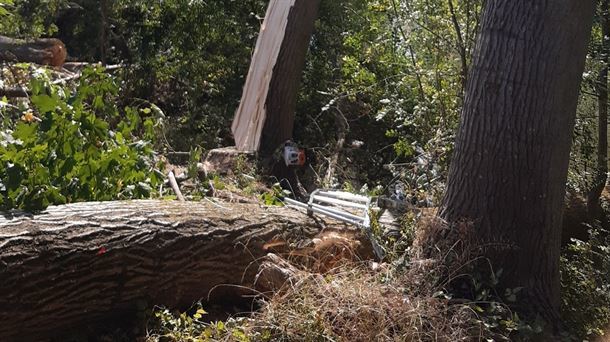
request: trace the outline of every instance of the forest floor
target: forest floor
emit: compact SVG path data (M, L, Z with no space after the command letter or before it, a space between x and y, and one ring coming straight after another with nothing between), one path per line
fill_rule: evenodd
M376 236L389 251L387 258L382 261L376 259L370 248L361 248L368 243L362 236L343 232L322 233L306 248L294 248L282 243L270 246L268 260L273 267L274 287L254 298L239 302L230 301L227 305L198 306L185 313L157 310L148 327L145 341L181 340L202 335L207 340L317 340L334 339L355 341L376 340L448 341L463 340L510 340L517 334L536 334L537 328L513 315L506 301L491 295L493 288L480 288L476 300L456 300L445 290L451 275L459 275L477 257L465 248L456 248L445 254L431 258L422 256L421 244L430 230L436 229L435 208L415 208L412 212L406 213L397 235L385 236L379 228ZM282 205L275 201L278 189L242 170L220 176L208 176L206 200L248 201L269 205ZM570 198L566 215L572 231L580 229L583 204L580 198ZM198 186L186 181L187 192L194 193ZM187 168L174 167L175 174L188 173ZM605 337L596 337L598 342L610 341L608 328ZM449 259L453 260L448 267L445 262Z

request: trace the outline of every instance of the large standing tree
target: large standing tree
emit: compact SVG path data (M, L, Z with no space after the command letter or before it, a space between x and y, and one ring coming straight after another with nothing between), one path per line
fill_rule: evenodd
M496 269L504 269L501 284L508 287L525 286L523 302L542 315L549 322L557 324L560 304L559 267L562 209L576 107L594 8L594 0L488 0L485 5L478 42L475 51L446 192L439 215L453 227L459 227L458 222L468 222L484 254Z

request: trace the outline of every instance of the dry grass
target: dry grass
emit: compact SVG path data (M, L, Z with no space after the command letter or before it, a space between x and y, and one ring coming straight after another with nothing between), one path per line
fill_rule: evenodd
M425 250L430 243L448 231L448 227L437 219L429 218L419 222L416 240L406 260L401 264L376 264L358 259L350 260L347 256L359 254L345 250L354 245L340 243L341 254L332 248L323 249L332 255L317 252L315 260L333 260L332 267L305 267L287 259L300 270L292 273L292 278L266 302L261 311L254 314L246 330L271 333L271 340L296 341L474 341L503 337L498 335L493 336L482 324L478 316L468 304L454 302L437 295L449 281L463 273L476 258L476 251L471 250L469 240L469 225L464 223L454 240L459 242L448 246ZM336 263L336 255L344 256L341 263Z
M325 275L314 274L304 275L288 289L283 289L282 294L272 298L250 322L250 330L271 332L274 340L299 341L321 341L325 340L346 341L459 341L476 339L480 334L478 324L474 323L474 313L465 306L451 305L444 299L433 298L432 294L412 296L403 284L413 284L412 279L400 278L388 280L392 276L385 272L373 271L362 265L351 265Z
M326 232L311 241L312 245L293 250L283 250L288 244L282 241L273 241L268 244L271 254L267 261L273 266L265 279L273 284L260 310L238 323L239 336L247 336L249 341L479 341L493 337L468 304L452 302L438 294L445 284L445 277L458 275L462 266L453 262L447 263L447 258L465 264L470 254L463 248L450 248L449 254L431 256L430 251L423 251L414 246L408 262L389 264L380 264L361 258L369 248L363 248L361 237L350 233ZM416 238L419 242L431 239L443 231L445 227L436 222L426 222L427 231ZM219 338L203 339L230 341L243 340L228 332Z

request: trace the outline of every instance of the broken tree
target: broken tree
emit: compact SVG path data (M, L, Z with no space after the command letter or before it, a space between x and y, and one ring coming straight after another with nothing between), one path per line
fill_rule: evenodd
M258 151L264 156L268 156L284 142L292 137L297 92L306 55L318 10L319 0L271 0L261 28L247 77L239 107L236 112L232 127L237 148L242 151Z
M257 204L151 201L81 203L48 208L43 214L4 213L0 218L0 320L0 341L29 340L56 336L72 329L96 324L110 317L134 317L139 303L177 307L188 307L200 299L234 297L244 293L243 289L251 286L259 266L259 259L267 253L265 243L272 241L296 241L314 236L322 226L334 229L343 225L309 218L306 214L282 207L264 207Z

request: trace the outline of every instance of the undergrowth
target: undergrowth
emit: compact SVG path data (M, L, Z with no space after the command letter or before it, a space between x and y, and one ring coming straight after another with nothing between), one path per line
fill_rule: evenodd
M573 240L571 244L567 246L561 258L562 317L570 333L566 338L580 341L604 334L604 330L610 323L610 232L597 225L590 227L590 236L588 241Z
M482 326L476 322L477 314L466 305L449 305L447 299L430 296L411 295L405 287L405 279L387 279L387 274L372 272L365 267L353 265L326 275L305 274L291 287L285 289L266 302L262 310L248 318L230 319L225 322L207 322L185 314L171 315L166 309L156 313L160 328L149 335L148 341L216 341L220 340L241 341L436 341L452 341L467 340L482 333Z
M544 340L545 327L539 316L513 310L514 304L521 300L522 288L499 288L503 270L494 268L481 255L480 243L475 243L467 225L457 228L461 235L450 244L428 249L421 247L435 245L428 242L449 228L431 213L404 217L399 232L388 237L385 228L373 222L375 236L387 252L384 262L351 259L330 268L318 267L326 259L336 261L339 254L350 256L358 253L335 251L331 258L315 254L317 262L301 263L293 257L285 261L298 270L280 289L259 299L261 309L248 316L219 321L206 320L204 307L193 314L173 314L164 308L156 311L155 327L147 337L148 341L519 341ZM593 340L602 334L610 319L610 240L608 232L597 226L592 229L589 241L575 241L563 252L561 260L563 325L566 331L559 339L567 341Z
M417 341L507 341L517 337L536 336L542 329L523 320L515 313L510 310L508 303L518 297L519 289L512 289L497 295L493 288L501 272L494 273L491 279L472 279L476 297L469 299L454 298L449 289L449 277L464 273L475 257L468 249L455 247L441 255L425 258L417 247L413 247L400 258L382 263L355 260L344 263L325 272L301 267L290 260L299 271L293 273L289 281L271 296L260 298L262 308L247 318L236 318L221 322L210 322L200 315L196 317L185 314L173 315L166 310L157 311L156 329L152 330L148 337L149 341Z

